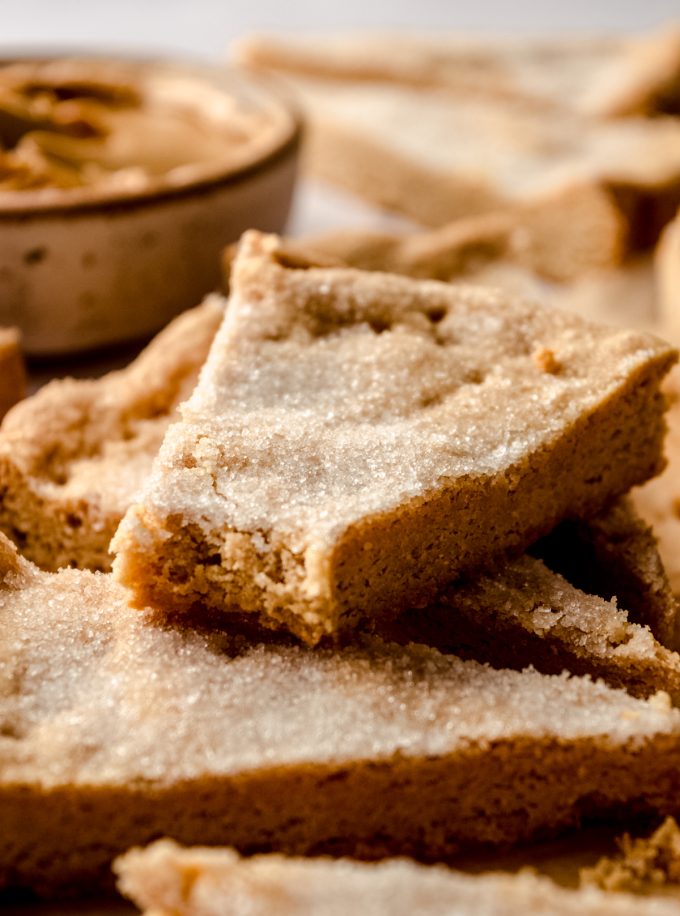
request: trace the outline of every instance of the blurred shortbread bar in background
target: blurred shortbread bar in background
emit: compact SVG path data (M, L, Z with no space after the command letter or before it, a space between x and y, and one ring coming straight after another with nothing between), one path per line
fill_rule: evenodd
M251 36L235 44L236 58L249 65L304 76L328 77L359 81L393 82L419 87L442 88L464 93L479 92L574 110L580 114L604 117L679 111L680 99L680 23L668 25L647 34L598 38L481 40L454 34L359 33L339 35Z
M253 615L265 626L285 627L310 644L353 627L366 613L377 619L429 603L455 577L492 564L509 549L519 552L566 517L586 517L661 469L665 403L658 386L677 356L672 349L649 335L600 327L573 316L494 291L343 268L290 267L280 239L251 232L244 235L232 270L230 303L196 389L168 433L140 499L127 513L113 541L116 576L133 590L136 605L177 611L197 606Z
M190 394L223 314L224 300L216 296L174 320L127 369L110 373L97 380L56 379L10 412L0 429L0 527L35 564L50 570L69 565L105 570L110 568L109 544L119 522L146 476L178 403Z
M593 886L569 890L526 870L518 875L496 874L471 875L450 870L441 865L427 866L403 858L375 863L317 858L297 859L276 855L242 858L232 848L183 848L169 840L162 840L145 849L133 849L114 863L121 892L134 901L147 916L266 916L344 916L349 913L376 916L481 916L510 916L517 913L532 916L677 916L677 901L645 898L619 893L607 893Z
M404 231L378 231L367 229L343 229L304 236L287 241L291 252L297 251L302 257L309 250L362 269L387 271L420 278L455 280L484 284L498 265L502 271L507 265L519 267L539 278L564 283L574 281L591 272L619 265L628 258L625 243L626 224L622 214L606 193L593 194L590 188L574 189L571 201L572 208L583 207L574 221L561 220L541 207L527 206L504 212L459 219L430 230Z
M134 611L110 575L73 570L45 574L28 564L0 534L0 719L3 734L0 743L0 887L26 887L45 893L86 891L110 880L110 861L127 849L169 835L186 844L202 843L302 855L312 852L376 857L409 854L436 860L480 846L513 843L577 824L585 812L594 817L645 811L662 815L678 813L677 773L680 769L680 712L663 692L642 701L593 679L494 669L419 645L402 647L371 637L344 648L311 650L270 639L262 645L233 631L168 624L154 610Z
M21 348L21 340L19 330L12 328L0 328L0 421L8 410L26 395L26 379L25 370Z
M670 116L651 119L635 117L605 121L582 116L562 108L540 108L522 99L507 99L483 93L454 93L438 88L427 89L390 82L323 78L278 71L277 80L298 99L308 117L305 163L311 173L426 225L437 226L462 217L530 204L544 207L557 219L594 221L585 215L583 195L589 189L596 202L603 191L610 196L627 221L628 246L632 251L650 247L680 202L680 123Z

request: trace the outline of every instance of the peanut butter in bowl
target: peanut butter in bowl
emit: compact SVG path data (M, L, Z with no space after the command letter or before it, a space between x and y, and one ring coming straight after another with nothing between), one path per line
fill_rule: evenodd
M151 61L66 57L8 62L0 68L0 323L21 326L28 350L39 355L70 352L148 336L219 283L219 252L251 225L282 230L292 194L300 126L295 112L264 88L222 68Z
M54 62L10 64L0 69L0 191L14 191L86 188L133 192L191 181L200 172L240 166L278 140L288 118L244 104L244 100L205 85L200 81L164 71L75 59Z

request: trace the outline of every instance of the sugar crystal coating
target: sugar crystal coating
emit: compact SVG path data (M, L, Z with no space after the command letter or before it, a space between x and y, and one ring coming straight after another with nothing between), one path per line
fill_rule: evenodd
M269 317L263 303L232 298L228 316L192 397L181 409L183 423L170 429L145 498L158 510L181 513L207 526L227 523L236 530L283 529L297 551L310 543L329 545L351 522L426 493L448 478L498 473L560 433L564 426L595 405L649 357L655 345L649 337L588 327L597 344L584 355L583 326L565 315L538 313L532 303L510 309L502 293L462 291L454 308L435 324L423 314L427 302L434 312L445 308L448 295L436 284L422 284L417 297L387 329L373 330L381 316L372 314L379 285L390 285L383 275L375 285L365 276L365 298L354 302L351 287L339 309L357 309L353 324L334 317L328 288L328 333L293 323L287 340L268 334ZM539 347L552 345L564 369L558 374L545 373L530 357ZM324 299L313 303L322 316L311 315L309 323L323 323ZM321 276L317 294L325 296Z
M0 568L7 570L0 596L2 639L0 646L0 762L4 782L27 781L48 787L70 783L96 785L144 780L161 784L208 774L231 774L286 765L389 759L396 753L414 757L454 753L472 745L486 747L496 741L527 736L572 741L589 736L613 742L640 741L659 733L680 734L680 716L663 693L645 702L586 679L543 676L535 672L498 671L415 645L403 648L377 640L341 650L312 650L273 643L256 645L218 631L205 633L160 624L150 611L141 614L128 608L124 591L108 575L72 570L47 575L25 565L3 540Z

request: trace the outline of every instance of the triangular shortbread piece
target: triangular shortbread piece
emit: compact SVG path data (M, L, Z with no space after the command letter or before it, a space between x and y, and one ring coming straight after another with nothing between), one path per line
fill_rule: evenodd
M507 98L520 98L544 105L554 105L588 115L613 116L676 110L680 94L680 26L671 25L637 36L567 39L481 40L454 34L368 33L338 35L254 36L239 41L234 48L237 59L249 66L297 74L368 81L392 81L407 85L444 88L459 92L484 92Z
M376 916L480 916L530 916L580 916L583 912L595 916L675 916L678 903L660 898L642 898L620 893L606 893L592 886L570 891L527 871L517 875L490 874L471 876L439 866L424 866L405 859L388 860L375 865L344 859L293 859L278 855L243 858L230 848L183 848L165 839L143 850L133 849L114 863L121 891L147 914L185 916L276 916L344 916L349 913Z
M648 246L655 240L672 207L680 200L680 126L675 118L632 118L603 122L477 95L460 95L388 84L294 78L284 80L287 91L295 92L308 117L304 164L317 176L426 225L437 226L462 217L527 205L541 206L557 220L584 219L583 193L590 191L598 202L603 191L610 193L629 222L632 248Z
M223 315L224 300L213 295L201 306L175 319L129 367L94 380L55 380L18 406L6 419L0 431L0 530L14 540L28 558L47 570L69 565L109 570L112 561L107 549L122 517L146 477L178 402L189 396Z
M630 622L628 613L611 601L580 591L537 559L526 556L503 566L497 573L479 576L469 582L459 582L444 591L428 608L409 611L380 628L380 636L400 643L423 642L442 651L490 663L499 668L522 669L530 665L545 673L554 674L565 671L602 678L614 687L621 687L638 696L649 696L661 689L669 693L676 704L680 704L680 655L659 644L648 628Z
M296 269L283 263L279 239L252 232L245 236L233 270L231 303L193 395L182 409L182 420L170 428L139 502L126 515L113 542L117 578L133 589L135 603L173 610L203 607L256 615L265 626L285 627L309 643L353 627L365 615L378 618L430 602L448 582L512 549L520 551L566 516L586 516L660 469L664 403L658 385L675 358L674 350L650 336L602 328L565 314L492 291L347 269Z
M13 328L0 328L0 421L7 411L25 395L26 384L25 371L21 352L19 332Z
M402 858L371 865L350 860L312 859L290 859L277 855L242 858L231 849L183 848L166 839L142 850L132 850L115 862L121 892L132 899L144 913L165 916L289 916L414 916L582 916L677 916L677 904L670 900L637 898L628 894L606 893L593 887L576 890L561 889L549 879L524 872L518 875L467 875L439 866L424 866Z
M639 515L628 497L617 501L602 512L586 521L575 520L565 522L531 548L531 553L544 559L550 569L563 575L573 585L584 591L608 599L613 597L628 611L631 621L647 626L662 644L675 649L680 649L678 626L680 622L680 607L663 563L655 533Z
M153 611L133 611L111 576L75 570L44 574L20 558L7 540L0 536L0 825L0 886L82 889L105 878L114 855L167 834L186 844L232 845L242 850L364 855L411 854L432 860L478 845L514 842L577 822L585 815L623 814L629 807L666 814L679 810L680 715L663 692L645 701L586 679L496 670L416 645L403 648L374 639L341 649L307 649L289 644L254 644L232 633L168 626Z

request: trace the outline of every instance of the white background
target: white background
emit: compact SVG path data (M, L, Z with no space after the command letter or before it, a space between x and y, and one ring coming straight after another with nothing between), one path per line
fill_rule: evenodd
M624 31L656 25L672 18L680 18L680 0L563 0L553 3L542 0L386 0L264 0L232 2L228 0L0 0L0 46L60 45L180 51L216 58L223 55L229 40L251 30L304 30L365 27L446 28L485 32L545 32Z

